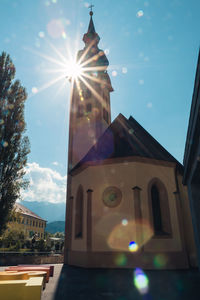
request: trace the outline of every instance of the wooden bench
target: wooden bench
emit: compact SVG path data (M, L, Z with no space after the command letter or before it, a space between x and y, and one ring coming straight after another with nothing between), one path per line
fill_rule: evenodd
M40 300L41 298L42 287L43 281L43 277L32 277L27 280L0 280L0 296L2 300Z

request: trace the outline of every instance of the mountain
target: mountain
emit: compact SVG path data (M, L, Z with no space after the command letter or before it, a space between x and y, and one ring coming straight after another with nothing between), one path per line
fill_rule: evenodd
M57 232L63 232L64 234L65 228L65 221L57 221L49 223L48 223L45 230L46 231L50 233L54 233L53 234Z
M64 203L57 203L57 204L46 202L39 202L35 201L31 202L27 201L20 201L20 203L38 215L45 220L49 222L48 223L56 221L64 221L65 219L65 210L66 204Z

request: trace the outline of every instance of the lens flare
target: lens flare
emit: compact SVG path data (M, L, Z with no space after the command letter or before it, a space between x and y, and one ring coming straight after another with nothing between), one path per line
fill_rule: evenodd
M8 142L6 141L2 141L1 143L4 148L6 148L8 146Z
M129 132L128 130L129 134L134 134L134 129L130 128L132 129L129 129Z
M45 37L45 33L41 31L38 33L38 35L40 38L44 38Z
M111 226L110 221L103 218L99 225L102 232L105 227L105 233L101 233L107 237L107 241L110 248L124 252L133 252L137 251L150 240L153 235L152 229L150 225L147 221L143 220L142 223L140 220L134 221L129 218L129 220L126 215L116 214L112 224L117 224ZM111 231L109 233L108 229L109 227Z
M135 241L131 241L129 244L129 251L132 252L136 252L138 249L138 245Z
M14 105L13 104L9 104L8 107L8 108L12 110L14 107Z
M66 39L67 37L66 33L64 31L62 34L63 39Z
M144 84L144 80L142 79L140 79L139 82L140 85L143 85Z
M38 89L35 87L33 87L31 91L32 91L33 95L34 94L38 93Z
M64 32L64 26L61 19L52 19L47 25L47 31L50 37L55 38L55 39L61 37L63 32Z
M161 254L157 254L154 258L153 263L156 268L160 269L164 267L165 267L165 266L167 263L168 259L166 255Z
M145 273L140 268L136 268L134 272L134 277L133 281L135 286L138 290L141 293L139 294L143 294L143 295L147 293L149 289L149 280Z
M127 263L127 258L125 254L118 254L115 259L115 264L118 266L125 266Z
M127 219L123 219L122 221L122 225L125 226L128 224L128 220Z
M112 76L115 77L117 76L117 71L113 70L115 71L112 71Z
M136 15L139 19L140 18L143 17L144 13L142 10L139 10Z
M152 108L153 105L152 102L148 102L147 105L148 108Z
M126 74L127 72L127 68L125 67L122 68L122 73Z

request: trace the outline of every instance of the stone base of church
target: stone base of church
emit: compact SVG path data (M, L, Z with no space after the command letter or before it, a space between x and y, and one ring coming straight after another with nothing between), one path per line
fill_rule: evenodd
M135 268L137 267L145 269L185 269L189 268L188 260L185 252L164 252L160 253L146 252L135 253L123 252L96 252L74 251L69 251L67 256L65 260L65 264L82 267L89 268Z

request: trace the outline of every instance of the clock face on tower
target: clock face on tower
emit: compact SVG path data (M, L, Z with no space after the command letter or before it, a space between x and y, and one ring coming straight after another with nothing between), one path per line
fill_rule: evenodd
M104 205L105 205L111 208L114 207L118 206L121 202L122 198L122 194L120 190L120 189L116 188L118 187L111 186L109 187L108 187L104 190L102 198Z

